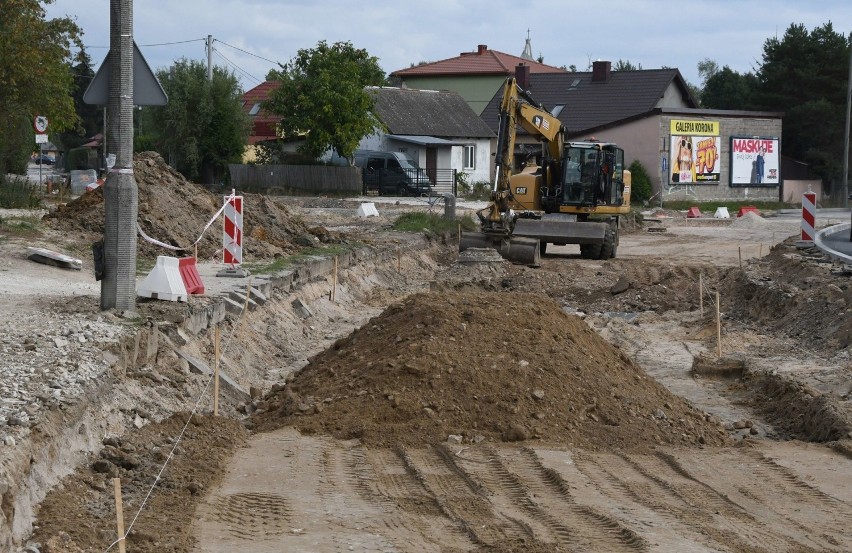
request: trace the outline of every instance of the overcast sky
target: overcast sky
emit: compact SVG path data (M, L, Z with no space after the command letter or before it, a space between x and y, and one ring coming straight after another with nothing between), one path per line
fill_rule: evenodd
M263 81L268 70L292 59L299 49L312 49L320 41L347 41L377 57L386 74L423 61L437 61L475 50L479 43L508 54L521 55L529 31L534 57L542 56L547 64L586 70L591 60L626 60L645 69L677 67L688 82L701 86L696 63L707 58L741 73L753 71L761 61L765 39L782 36L791 23L804 24L809 31L830 21L836 32L848 35L852 30L852 0L763 0L705 0L670 2L643 0L576 1L534 0L523 2L500 0L425 0L421 2L373 0L136 0L133 4L135 40L153 70L167 67L181 57L206 61L204 38L214 36L214 63L234 69L246 91ZM48 17L72 16L84 32L84 43L95 64L101 64L109 44L109 0L57 0L47 7Z

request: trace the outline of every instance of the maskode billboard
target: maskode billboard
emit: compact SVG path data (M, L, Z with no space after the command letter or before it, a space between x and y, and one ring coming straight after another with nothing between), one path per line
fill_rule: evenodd
M779 155L779 138L752 137L731 137L730 160L731 187L760 186L776 186L780 184Z

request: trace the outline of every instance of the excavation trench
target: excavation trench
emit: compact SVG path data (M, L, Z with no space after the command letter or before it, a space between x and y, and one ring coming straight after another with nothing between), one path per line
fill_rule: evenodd
M125 325L120 336L96 360L103 369L76 400L50 410L12 447L0 447L0 548L10 551L28 541L44 544L63 529L70 529L84 547L112 543L114 522L107 522L112 511L111 478L121 474L128 514L141 503L155 476L195 406L204 419L188 428L198 435L193 447L180 443L173 463L185 472L167 476L166 491L182 482L193 489L205 478L193 476L199 466L209 465L212 470L231 453L229 447L207 447L202 437L233 445L244 439L245 428L237 422L253 411L253 399L305 364L308 359L382 310L388 304L427 287L443 248L440 237L432 235L403 235L394 245L365 247L341 257L334 302L329 300L334 263L320 257L268 278L255 278L251 286L267 290L267 303L238 317L227 313L220 297L187 304L139 303L140 317ZM219 422L206 420L212 409L210 376L198 370L214 366L212 323L220 322L223 372ZM92 494L92 505L74 516L75 494ZM180 521L185 507L174 505L173 520ZM132 444L138 434L139 444L120 449L119 444ZM76 298L76 302L96 302L96 298Z

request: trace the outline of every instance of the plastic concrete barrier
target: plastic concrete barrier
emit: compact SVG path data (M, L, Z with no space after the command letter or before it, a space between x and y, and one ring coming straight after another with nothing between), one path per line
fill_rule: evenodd
M730 217L727 207L718 207L714 215L714 218L721 219L729 219Z
M758 209L754 206L743 206L741 207L740 207L738 212L737 217L741 217L747 213L752 212L753 212L757 215L761 215Z
M700 218L702 215L699 208L695 206L691 207L690 207L687 213L687 218Z
M195 257L179 258L179 270L185 287L188 294L204 294L205 289L198 270Z
M149 274L137 287L137 295L154 299L173 301L187 301L188 297L187 290L180 272L180 259L166 256L158 256L155 266Z
M357 211L357 216L361 217L380 216L376 208L374 203L370 202L361 203Z

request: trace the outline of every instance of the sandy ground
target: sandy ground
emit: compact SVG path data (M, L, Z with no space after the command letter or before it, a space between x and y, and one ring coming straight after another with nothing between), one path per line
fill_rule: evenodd
M843 319L849 308L849 276L813 254L783 244L799 232L796 218L723 221L661 220L647 224L665 232L637 229L623 234L615 261L584 261L572 247L550 248L539 269L494 264L446 271L452 257L439 247L409 254L402 266L367 266L342 276L339 302L329 304L325 284L279 296L249 317L240 344L246 353L234 358L247 385L258 385L264 396L231 416L250 429L268 407L276 383L284 389L323 352L346 351L346 337L413 293L475 292L497 294L536 292L575 315L670 392L690 404L730 445L674 444L661 438L644 448L584 447L540 437L515 442L463 433L440 441L389 446L336 438L329 433L301 434L291 425L242 437L236 429L204 422L194 425L193 445L182 445L183 464L168 476L169 486L154 489L160 503L142 514L127 550L215 552L258 551L660 551L852 551L852 502L848 415L852 376ZM137 482L127 493L136 499L181 427L180 417L128 431L107 455L96 455L56 486L43 503L32 539L44 551L104 551L114 538L109 480L90 467L99 458L121 465L131 451L141 466L116 472ZM96 297L97 291L84 272L66 273L31 263L20 252L20 239L3 241L6 264L0 276L0 288L14 299L0 308L6 317L76 295ZM300 207L297 216L335 231L381 232L388 215L367 231L347 207ZM712 302L716 289L722 293L723 355L728 371L713 372L717 344ZM507 336L480 342L496 359L511 346ZM291 304L298 297L315 311L307 322L293 318ZM578 361L580 354L555 347L548 353L561 362ZM584 423L606 436L607 428L593 409ZM662 424L670 405L649 417L649 424ZM204 439L216 440L216 450L196 445ZM625 292L612 292L621 278L629 284ZM701 316L698 280L706 286ZM213 467L208 478L197 474L200 466ZM797 313L816 322L812 333ZM513 324L523 329L523 313ZM244 421L245 411L261 411ZM124 514L135 513L133 499ZM707 369L696 373L697 360Z
M658 381L705 412L732 426L737 447L689 449L663 446L644 454L616 451L604 453L552 444L442 443L430 447L368 448L355 441L342 442L320 437L303 437L290 428L257 435L235 457L220 487L204 501L195 527L196 551L234 552L248 548L258 551L432 551L506 550L529 551L843 551L852 547L846 528L852 514L852 497L843 483L852 477L851 459L826 446L796 441L765 418L734 389L735 380L695 377L692 372L695 357L715 349L694 309L688 312L644 313L638 322L626 323L622 317L589 314L589 323L617 344ZM711 287L721 268L738 267L741 253L745 264L798 231L796 220L763 220L753 223L668 226L665 232L638 232L622 236L617 272L613 262L597 263L579 259L571 247L553 248L536 275L554 272L561 278L576 279L589 295L626 273L669 283L673 295L686 291L685 281L706 272ZM773 340L729 322L725 352L745 356L748 343ZM786 344L784 370L806 381L812 376L813 357ZM848 386L848 358L844 366L820 362ZM680 282L673 285L660 276L673 269ZM249 497L256 499L252 510L237 507ZM571 299L574 307L586 309L580 293ZM247 511L265 513L259 518L244 516ZM638 285L637 294L651 292Z

